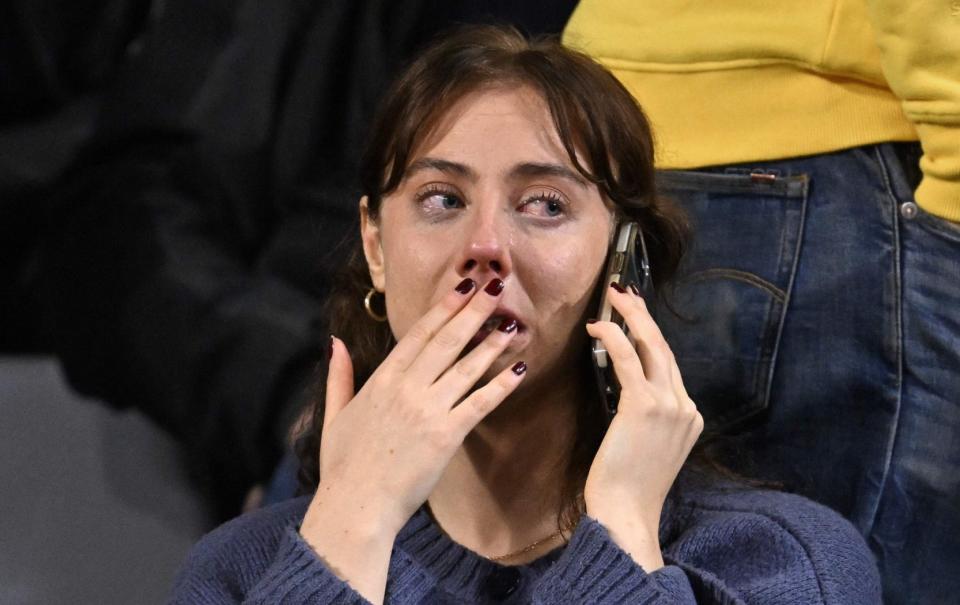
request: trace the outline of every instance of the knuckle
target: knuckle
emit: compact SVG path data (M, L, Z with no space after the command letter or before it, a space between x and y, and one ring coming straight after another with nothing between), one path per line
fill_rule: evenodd
M497 397L503 397L512 388L514 377L512 374L503 373L490 383L490 392Z
M407 338L423 343L429 340L431 336L431 331L427 326L420 322L418 322L411 326L406 335Z
M441 306L447 313L451 315L457 312L461 307L464 296L453 291L450 291L448 295L441 301Z
M651 329L647 330L645 336L646 340L657 352L666 357L672 356L672 351L665 339L660 331L651 327Z
M451 332L443 330L436 334L434 341L437 346L446 349L451 349L460 345L460 340L459 336Z
M453 370L457 375L468 379L475 375L475 366L471 363L464 361L460 361L453 366Z
M695 413L692 419L691 423L691 427L694 433L698 435L702 433L705 427L705 422L701 414Z
M666 349L665 353L668 364L672 367L677 365L677 361L675 355L669 345Z
M492 399L489 393L482 390L478 390L470 398L468 402L473 413L478 416L481 416L485 414L491 405Z
M509 378L505 376L499 376L482 388L475 391L471 397L471 404L477 413L485 415L502 397L509 388Z
M599 321L592 324L596 330L600 332L600 335L605 337L610 335L612 329L619 329L615 324L609 321Z

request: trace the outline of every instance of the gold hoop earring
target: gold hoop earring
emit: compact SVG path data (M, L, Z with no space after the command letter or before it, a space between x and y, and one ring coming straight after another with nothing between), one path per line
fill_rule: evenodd
M377 322L383 322L387 320L386 314L380 315L373 309L372 300L377 293L376 289L371 287L368 291L364 299L364 307L368 315Z

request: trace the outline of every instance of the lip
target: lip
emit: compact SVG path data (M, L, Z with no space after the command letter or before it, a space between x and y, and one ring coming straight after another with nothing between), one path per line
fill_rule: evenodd
M523 333L526 332L526 325L516 312L508 307L500 305L490 315L487 321L493 318L497 318L501 321L505 319L514 319L517 323L517 334L514 339L520 338ZM494 331L499 323L482 326L470 340L466 346L464 353L474 348Z
M496 308L492 314L491 312L490 318L497 317L501 319L512 319L516 321L518 325L518 332L522 332L526 330L525 323L519 315L508 307L500 305Z

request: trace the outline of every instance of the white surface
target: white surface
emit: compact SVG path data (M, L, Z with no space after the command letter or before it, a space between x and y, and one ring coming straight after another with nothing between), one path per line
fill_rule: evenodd
M117 412L96 401L79 397L68 389L55 362L48 358L0 358L0 601L3 605L138 604L165 603L175 573L188 549L211 526L204 506L187 482L177 444L137 412Z

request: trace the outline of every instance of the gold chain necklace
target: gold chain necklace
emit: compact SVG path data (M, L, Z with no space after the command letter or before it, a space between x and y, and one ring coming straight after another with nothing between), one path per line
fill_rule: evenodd
M562 529L536 541L521 549L502 555L490 557L484 557L491 561L496 562L526 553L531 551L541 544L558 537L562 537ZM429 502L425 502L425 506L429 515L441 530L445 532L434 514Z
M546 537L540 539L519 550L502 555L490 557L485 557L491 561L499 561L523 554L531 551L541 544L557 537L562 537L562 532L558 530L558 531Z

